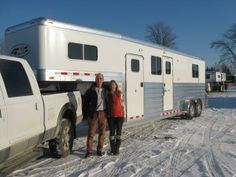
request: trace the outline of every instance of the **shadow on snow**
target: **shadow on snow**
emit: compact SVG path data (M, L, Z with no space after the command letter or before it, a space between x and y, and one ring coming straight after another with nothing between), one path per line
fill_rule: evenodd
M229 108L233 109L231 108L236 108L236 97L212 97L208 98L208 108Z

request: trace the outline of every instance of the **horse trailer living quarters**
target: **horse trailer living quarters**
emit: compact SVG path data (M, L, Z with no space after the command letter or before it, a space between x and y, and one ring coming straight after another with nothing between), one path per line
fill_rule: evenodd
M69 24L56 21L45 18L39 18L8 28L5 33L5 38L7 49L10 55L24 58L28 60L42 86L54 84L56 89L72 81L77 81L80 90L86 90L91 83L95 80L95 74L99 72L103 73L107 83L112 79L116 80L124 93L126 107L127 121L132 122L149 120L159 118L171 117L177 115L186 114L189 119L195 116L199 116L204 106L205 90L205 62L201 59L160 46L136 40L117 34Z

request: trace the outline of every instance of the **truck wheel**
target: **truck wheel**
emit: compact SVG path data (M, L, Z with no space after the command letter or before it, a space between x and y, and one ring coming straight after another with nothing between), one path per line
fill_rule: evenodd
M188 119L192 119L195 115L195 107L193 101L190 101L188 111L186 115L187 120Z
M71 123L68 119L62 119L58 136L53 140L49 141L49 149L51 153L57 157L65 157L70 154L70 153L72 149L74 138L74 132L73 127Z
M198 100L195 106L195 117L199 117L201 115L202 111L202 105L201 100Z

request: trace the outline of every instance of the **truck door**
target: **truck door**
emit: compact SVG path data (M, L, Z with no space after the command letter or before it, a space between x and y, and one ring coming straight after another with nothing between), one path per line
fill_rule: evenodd
M20 62L7 60L0 60L0 68L2 79L4 83L2 90L5 100L7 110L8 122L8 136L9 142L11 146L11 153L16 154L25 150L29 147L31 143L35 143L38 141L37 137L42 127L42 117L40 117L39 111L44 112L37 107L36 102L37 98L34 96L30 81L23 66Z
M135 119L138 119L143 118L144 110L144 95L143 80L144 82L143 75L143 57L138 55L128 54L126 56L126 96L127 116L127 121Z
M165 111L173 109L173 65L172 58L164 57L163 58L163 111Z
M1 155L1 150L3 150L7 148L9 146L7 132L7 122L6 107L3 96L1 87L3 84L1 77L1 73L0 76L0 157ZM1 160L4 160L0 158L0 162L1 164Z

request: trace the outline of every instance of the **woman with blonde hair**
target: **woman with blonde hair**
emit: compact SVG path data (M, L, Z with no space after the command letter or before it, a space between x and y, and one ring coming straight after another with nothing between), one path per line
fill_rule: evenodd
M125 111L124 110L124 106L122 100L122 94L118 87L118 85L115 80L111 80L109 84L110 91L108 94L109 114L108 122L109 126L110 136L111 155L117 155L119 154L119 150L121 143L121 138L122 128L124 120Z

